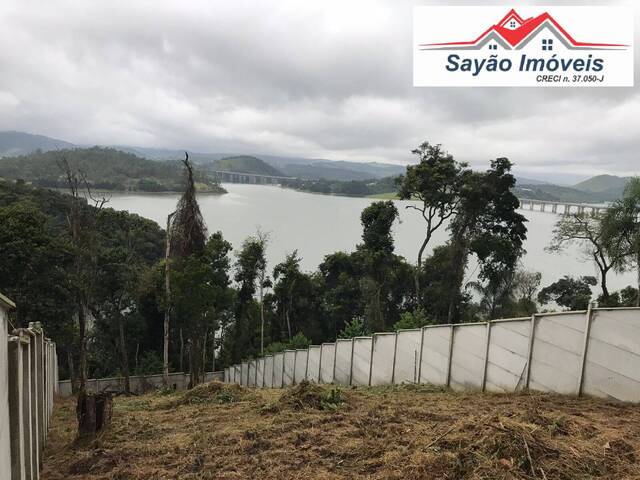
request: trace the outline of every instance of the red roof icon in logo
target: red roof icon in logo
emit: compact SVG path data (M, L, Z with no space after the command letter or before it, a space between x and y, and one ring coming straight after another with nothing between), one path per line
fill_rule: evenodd
M521 49L541 31L548 29L569 49L616 49L628 47L628 45L619 44L579 42L575 40L547 11L536 17L524 19L512 8L497 24L490 27L474 40L470 41L424 44L419 45L425 49L479 49L493 39L507 49Z

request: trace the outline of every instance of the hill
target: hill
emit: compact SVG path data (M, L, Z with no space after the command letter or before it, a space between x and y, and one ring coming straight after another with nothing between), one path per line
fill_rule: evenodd
M229 157L214 161L210 163L205 167L209 170L215 170L254 174L276 176L287 176L279 170L275 168L258 158L252 156L243 155L237 156Z
M68 142L40 135L36 135L23 132L13 131L2 131L0 134L0 157L26 155L40 150L45 151L73 148L75 146Z
M614 200L621 197L625 187L630 177L622 177L611 175L599 175L574 185L574 188L584 191L598 194L607 200Z
M75 398L58 399L50 427L50 438L45 448L42 477L51 480L132 478L147 480L164 478L201 479L261 479L265 480L314 479L354 480L375 479L549 479L638 478L640 471L635 454L640 448L640 413L636 405L535 393L500 395L452 392L421 385L346 388L303 384L283 390L252 389L213 382L186 392L115 397L112 424L97 440L80 442L75 437Z
M549 184L539 184L531 185L518 183L514 189L514 192L518 197L538 200L561 201L575 203L601 203L610 200L607 196L600 193L587 192L570 187L566 187Z
M109 148L94 147L86 149L72 149L44 152L37 152L27 155L0 159L0 178L8 180L23 180L36 186L52 188L67 188L66 180L58 162L65 157L70 165L84 173L90 185L97 189L120 191L143 191L148 192L181 191L183 187L182 166L178 161L159 162L138 157L132 154ZM196 179L199 189L214 193L225 193L214 177L202 172L196 172Z

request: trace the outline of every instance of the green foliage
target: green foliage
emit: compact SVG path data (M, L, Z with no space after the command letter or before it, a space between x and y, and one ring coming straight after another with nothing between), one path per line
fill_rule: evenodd
M269 345L265 348L265 355L268 355L282 352L286 350L307 349L311 344L311 340L310 340L300 332L293 336L289 342L274 342Z
M394 330L399 331L397 330L410 329L421 328L432 323L427 316L425 312L422 308L419 307L413 311L404 312L400 316L400 320L394 324Z
M583 276L578 278L574 278L569 276L564 277L541 290L538 295L538 301L542 304L546 304L553 302L570 310L583 310L587 308L592 296L591 287L597 284L596 278L592 276Z
M135 375L149 375L156 374L162 371L163 362L158 352L149 350L142 353L135 368L134 367L133 371Z
M167 191L182 191L180 164L174 161L155 161L142 158L135 155L111 148L92 147L49 151L45 152L39 151L28 155L3 159L0 163L0 177L13 180L23 179L37 186L49 188L67 188L62 170L56 164L65 157L73 168L84 173L89 184L95 189L123 191L144 191L148 192ZM201 172L196 179L207 191L221 193L226 192L219 185L215 177Z
M334 411L338 409L346 403L345 396L340 388L332 388L324 393L321 398L320 403L320 410Z
M285 175L275 168L260 159L256 158L257 157L242 155L244 156L237 156L229 157L214 161L209 168L213 170L255 174L284 177Z
M361 317L354 317L346 324L344 328L339 334L338 338L348 339L360 336L364 336L369 333L365 325L364 319Z

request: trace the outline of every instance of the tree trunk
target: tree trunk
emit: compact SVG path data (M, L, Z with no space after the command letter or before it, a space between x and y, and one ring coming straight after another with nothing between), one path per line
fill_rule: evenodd
M183 365L184 351L184 344L183 331L181 327L179 330L180 343L179 362L179 371L183 373L184 373Z
M86 312L84 303L82 299L78 296L78 314L79 336L79 392L83 393L86 391L87 375L87 346L86 323Z
M264 289L264 279L261 280L260 288L259 293L260 291L260 305L261 327L261 356L264 356L264 327L265 323L264 316L263 293ZM214 340L215 338L215 332L214 334ZM214 355L215 357L215 350Z
M126 344L125 332L124 325L124 320L122 314L118 314L119 339L121 355L121 364L122 372L124 379L124 389L125 393L130 394L131 392L129 372L129 365Z
M70 375L72 391L72 394L76 394L78 391L78 382L77 373L75 370L72 351L70 349L67 353L67 358L69 371Z
M164 332L163 345L163 383L166 388L169 384L169 330L171 306L170 281L170 260L171 238L171 220L175 213L175 211L167 216L166 242L165 259L165 291L166 303L163 328Z
M601 269L601 283L602 295L604 303L608 305L609 297L610 296L607 285L607 279L606 277L608 272L608 268L606 269Z

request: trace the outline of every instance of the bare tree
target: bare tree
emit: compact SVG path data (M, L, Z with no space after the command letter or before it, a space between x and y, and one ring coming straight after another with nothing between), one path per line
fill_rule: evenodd
M87 355L88 351L87 338L87 318L90 314L89 307L89 298L93 276L91 272L95 258L95 248L92 249L96 218L100 211L109 200L105 197L94 197L91 191L90 185L84 173L71 167L66 157L62 157L58 163L66 178L71 201L67 218L67 222L73 248L74 259L73 264L75 280L74 285L76 308L76 313L78 321L79 345L78 386L80 393L84 393L86 389L87 375ZM92 208L88 208L90 203Z

